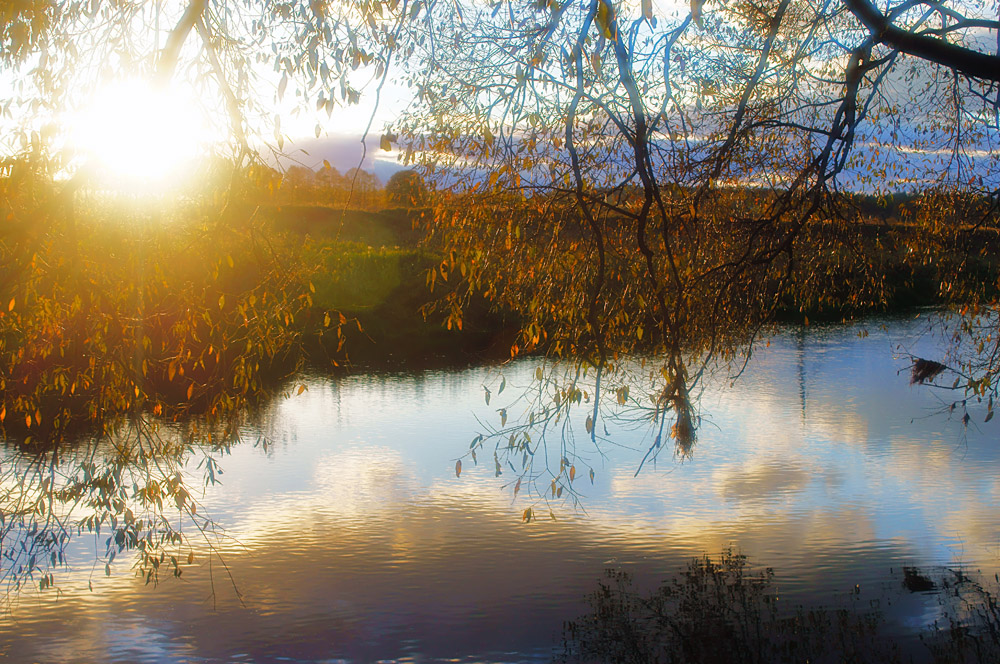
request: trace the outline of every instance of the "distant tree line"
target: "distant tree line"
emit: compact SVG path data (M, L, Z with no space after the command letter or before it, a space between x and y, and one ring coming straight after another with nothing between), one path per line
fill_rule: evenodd
M358 168L351 168L342 174L337 168L326 162L317 170L297 165L289 167L280 178L279 190L281 199L296 203L317 203L338 206L372 209L391 207L411 208L425 206L428 201L428 190L422 177L413 170L404 170L393 174L385 185L374 173Z

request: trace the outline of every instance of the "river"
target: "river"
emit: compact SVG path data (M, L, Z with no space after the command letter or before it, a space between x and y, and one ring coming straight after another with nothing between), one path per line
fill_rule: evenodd
M546 503L526 486L514 497L514 470L504 464L498 477L491 452L455 468L474 436L533 381L539 360L457 370L331 377L307 375L269 408L266 426L217 460L225 474L203 489L195 460L188 465L203 507L225 534L208 542L192 535L197 554L182 576L147 585L132 572L133 559L123 553L107 569L94 563L104 537L83 534L74 540L65 566L53 570L56 589L20 591L0 621L0 654L12 661L101 662L502 662L547 661L560 652L563 622L587 612L585 599L608 568L629 571L641 587L650 588L676 574L694 557L732 549L747 555L751 565L775 569L774 587L787 606L878 605L891 633L914 634L944 615L937 593L905 590L901 568L978 571L991 579L1000 567L1000 460L995 422L983 423L986 408L972 409L969 427L944 407L950 393L910 383L904 350L933 359L940 351L922 319L789 329L760 344L743 375L731 382L724 371L707 379L699 399L701 422L692 455L683 458L667 449L634 476L651 438L649 426L618 420L599 421L609 432L598 451L583 432L584 407L575 438L578 505L565 498ZM536 519L525 524L522 512L534 504Z

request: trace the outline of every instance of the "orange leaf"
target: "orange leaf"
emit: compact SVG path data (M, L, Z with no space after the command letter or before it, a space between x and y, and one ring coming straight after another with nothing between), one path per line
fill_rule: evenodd
M456 477L460 477L461 472L462 468L462 463L459 459L456 463L455 469L456 473Z

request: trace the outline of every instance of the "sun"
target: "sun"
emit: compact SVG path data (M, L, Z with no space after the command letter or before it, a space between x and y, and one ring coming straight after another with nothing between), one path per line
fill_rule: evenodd
M70 145L80 166L103 187L132 191L153 193L182 182L209 148L212 141L209 123L193 96L175 88L158 87L149 82L132 79L112 83L96 90L88 102L73 118L70 131Z

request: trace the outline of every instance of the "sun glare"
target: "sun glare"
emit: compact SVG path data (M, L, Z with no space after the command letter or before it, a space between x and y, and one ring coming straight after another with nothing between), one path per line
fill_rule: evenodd
M172 89L155 87L144 81L130 80L116 82L96 91L90 101L75 117L71 132L71 144L81 165L104 187L152 193L182 182L210 143L209 124L194 100Z

